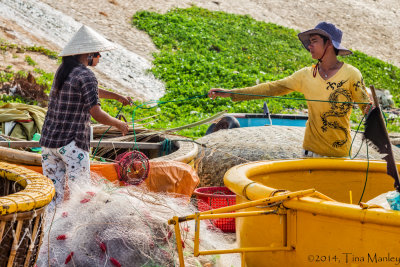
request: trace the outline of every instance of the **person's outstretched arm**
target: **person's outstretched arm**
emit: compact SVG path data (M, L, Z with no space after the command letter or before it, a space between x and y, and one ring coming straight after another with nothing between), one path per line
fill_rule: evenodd
M114 92L109 91L99 88L98 87L99 98L112 99L116 100L120 102L124 105L132 105L132 101L131 97L126 97Z
M263 83L252 87L238 88L230 90L218 88L213 88L209 90L208 95L210 98L214 99L217 97L230 97L234 101L246 100L255 99L262 99L268 96L279 96L283 95L288 94L294 91L298 91L301 92L303 76L305 75L305 71L303 69L283 79L275 81Z
M95 105L89 111L92 117L97 121L103 124L116 127L117 128L122 132L122 135L126 135L128 132L129 128L127 123L112 117L101 109L100 105Z

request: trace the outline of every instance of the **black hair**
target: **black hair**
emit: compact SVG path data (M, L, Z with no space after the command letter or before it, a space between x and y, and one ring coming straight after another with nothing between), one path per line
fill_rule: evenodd
M62 57L62 63L59 67L56 72L54 85L53 88L55 94L57 94L59 90L61 90L62 87L65 81L66 80L73 69L80 64L79 60L78 59L79 55L75 55L71 56L68 56Z
M328 37L320 34L316 34L319 35L323 40L323 41L325 45L327 41L330 40ZM334 51L337 57L338 53L339 55L339 50L334 47Z
M338 49L334 47L334 51L336 55L337 57L339 53L339 50Z
M319 36L323 39L324 44L326 44L326 42L330 39L328 37L320 34L316 34Z
M89 54L87 59L88 61L88 66L92 66L93 64L93 55L95 54L92 53L90 54Z

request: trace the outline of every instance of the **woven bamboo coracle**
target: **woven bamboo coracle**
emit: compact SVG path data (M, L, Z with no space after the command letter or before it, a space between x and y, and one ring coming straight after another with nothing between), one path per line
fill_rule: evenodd
M43 234L44 220L44 212L46 207L51 201L55 193L54 185L50 179L36 172L8 163L0 162L0 266L34 266L38 256Z

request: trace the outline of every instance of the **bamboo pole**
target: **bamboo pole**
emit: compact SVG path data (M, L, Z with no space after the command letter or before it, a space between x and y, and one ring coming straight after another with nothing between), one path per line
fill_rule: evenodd
M108 141L104 141L104 140L100 142L98 141L91 141L90 144L91 147L99 147L114 148L112 147L119 148L131 148L135 146L139 147L139 149L152 149L156 150L161 148L161 143L157 143L133 142L124 142ZM4 147L15 148L23 148L40 147L39 142L37 141L0 141L0 146Z

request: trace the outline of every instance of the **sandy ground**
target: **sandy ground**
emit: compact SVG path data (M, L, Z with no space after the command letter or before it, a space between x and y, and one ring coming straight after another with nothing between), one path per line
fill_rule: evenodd
M81 22L89 25L108 37L123 45L128 49L150 60L151 55L156 49L148 36L143 32L131 27L130 20L133 14L140 10L147 10L159 12L165 12L175 7L186 8L194 5L212 10L222 11L239 14L248 14L258 20L274 23L300 30L312 28L320 21L324 20L334 23L344 31L343 43L345 46L392 63L400 67L400 54L397 49L400 45L400 28L398 24L400 20L400 0L316 0L312 1L306 0L199 0L195 1L185 0L84 0L42 0L44 2Z
M15 71L23 70L32 72L36 66L29 66L25 60L25 56L30 56L38 65L42 69L47 72L54 72L58 66L57 60L53 60L43 55L37 53L27 52L26 51L23 53L16 50L11 50L0 53L0 70L4 70L7 69ZM30 46L35 44L39 46L40 45L52 50L56 51L60 48L52 44L45 42L39 38L26 31L21 27L11 22L0 17L0 39L6 40L10 43L21 45L26 45Z

